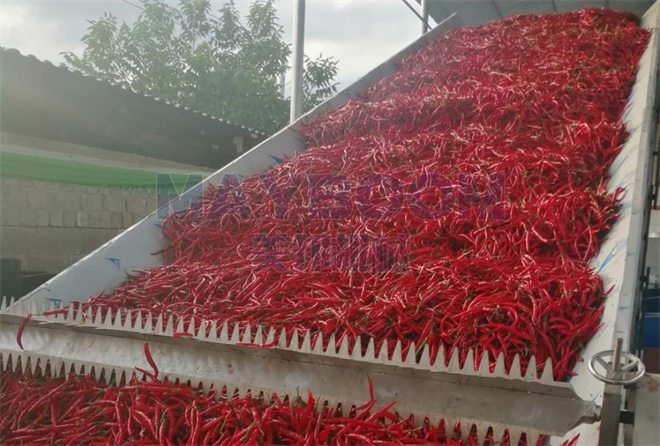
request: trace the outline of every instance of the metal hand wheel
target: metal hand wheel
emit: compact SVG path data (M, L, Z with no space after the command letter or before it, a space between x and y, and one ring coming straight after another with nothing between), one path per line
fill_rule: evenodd
M629 385L634 383L641 379L645 373L645 367L642 361L636 356L627 352L617 352L614 350L607 350L594 354L589 361L589 370L595 378L606 383L618 385Z

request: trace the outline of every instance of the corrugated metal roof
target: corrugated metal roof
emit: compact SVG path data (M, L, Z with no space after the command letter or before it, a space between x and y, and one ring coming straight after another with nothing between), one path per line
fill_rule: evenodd
M265 138L265 133L223 119L183 107L165 100L135 92L125 86L117 85L29 56L22 55L19 51L0 47L0 105L2 117L0 127L2 131L144 155L192 165L218 168L238 156L233 143L233 137L243 137L246 150Z
M653 0L518 0L430 0L429 11L432 18L437 22L444 20L453 12L457 12L462 22L466 25L477 25L517 14L529 14L559 12L564 12L582 8L586 6L597 7L603 7L630 12L640 16L653 4Z
M212 119L227 125L236 127L263 136L267 136L265 133L233 122L219 117L195 110L185 106L181 106L171 101L136 91L124 85L115 84L102 79L96 78L75 70L70 69L64 66L58 66L47 60L41 60L32 55L23 55L18 49L0 47L0 57L7 55L22 57L41 63L48 65L54 69L69 73L87 79L92 79L100 83L116 87L131 92L135 94L158 102L162 102L173 107L177 108ZM11 59L6 62L11 63Z

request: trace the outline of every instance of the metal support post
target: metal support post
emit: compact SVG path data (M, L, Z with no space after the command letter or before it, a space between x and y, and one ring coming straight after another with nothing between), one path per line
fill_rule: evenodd
M422 22L422 27L421 29L422 35L429 31L429 0L421 0Z
M294 0L293 29L293 67L292 86L290 108L290 122L293 123L302 114L303 80L304 46L305 10L305 0Z

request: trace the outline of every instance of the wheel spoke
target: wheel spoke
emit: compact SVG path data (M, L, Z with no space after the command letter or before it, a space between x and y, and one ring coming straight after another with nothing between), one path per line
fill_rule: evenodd
M605 361L602 357L598 356L597 355L596 360L597 362L601 364L601 365L605 370L609 370L610 368L610 363Z
M621 368L621 370L627 372L633 369L638 367L638 363L636 360L625 365Z

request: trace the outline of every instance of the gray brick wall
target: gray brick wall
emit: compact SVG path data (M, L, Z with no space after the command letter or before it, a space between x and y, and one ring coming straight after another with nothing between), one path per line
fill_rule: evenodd
M0 178L0 255L20 258L24 269L57 273L156 209L157 203L156 192L152 190L94 187L8 178Z
M649 244L647 250L647 267L651 268L651 273L655 275L655 280L660 281L660 209L656 209L651 211L651 217L649 231Z

